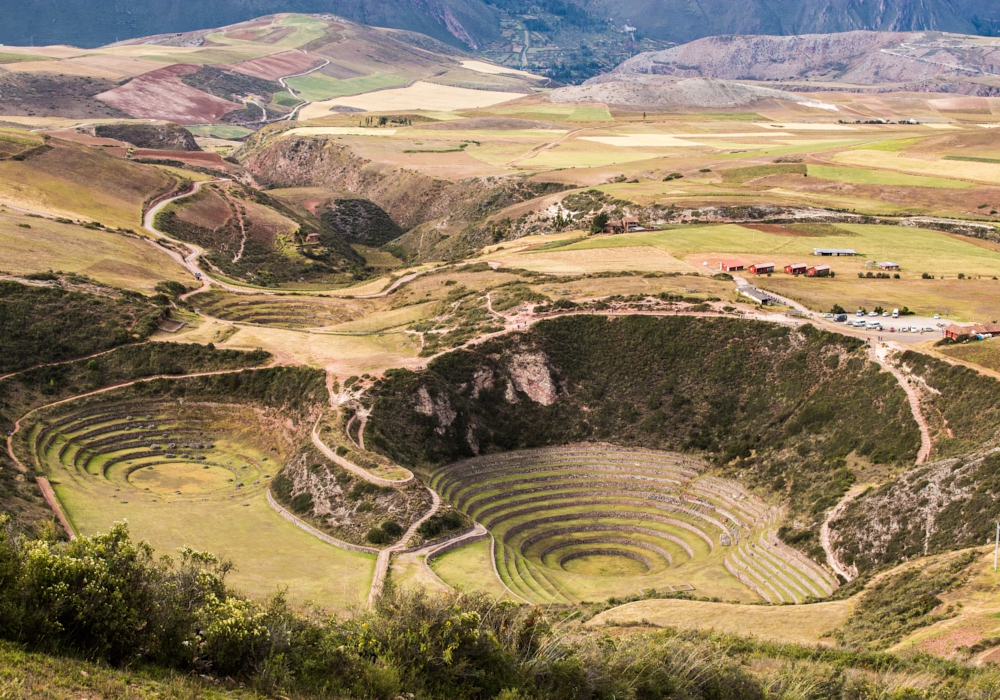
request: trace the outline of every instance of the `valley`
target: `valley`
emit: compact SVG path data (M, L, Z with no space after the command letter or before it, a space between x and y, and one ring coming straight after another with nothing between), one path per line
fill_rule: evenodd
M16 665L53 697L116 697L127 666L141 679L128 697L441 698L992 698L1000 611L993 568L1000 419L1000 97L995 96L992 38L927 30L898 15L857 31L813 36L711 36L671 47L682 27L617 40L598 3L576 12L548 2L534 16L519 4L452 3L444 25L286 12L93 46L3 46L0 65L0 424L8 438L0 456L0 689ZM541 49L584 34L608 40L582 84L556 84ZM935 16L952 31L971 31L952 2Z

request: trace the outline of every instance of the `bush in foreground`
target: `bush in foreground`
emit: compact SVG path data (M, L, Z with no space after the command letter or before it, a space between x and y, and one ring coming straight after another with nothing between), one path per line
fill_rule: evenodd
M82 657L157 677L176 678L165 671L197 671L202 677L221 681L219 691L244 683L260 692L298 697L394 699L399 697L524 700L606 700L817 698L996 698L997 673L928 658L903 659L887 654L813 649L721 635L667 630L613 637L564 622L554 625L542 610L463 594L432 596L388 589L372 609L344 617L320 612L305 614L290 610L280 594L262 602L239 596L224 585L228 567L213 556L184 549L178 561L154 558L148 544L131 542L126 524L115 525L109 533L62 543L16 537L5 521L0 529L0 636L33 650ZM0 682L9 659L31 660L37 674L38 659L15 654L0 644ZM67 671L71 677L50 681L59 687L82 683L86 675ZM57 660L52 668L76 668Z

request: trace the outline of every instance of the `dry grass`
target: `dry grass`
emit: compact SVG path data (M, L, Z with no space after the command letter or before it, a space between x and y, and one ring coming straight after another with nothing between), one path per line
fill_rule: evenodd
M330 108L338 104L368 111L399 111L414 110L449 111L487 107L521 97L520 94L452 87L419 81L406 88L383 90L353 97L339 98L306 106L299 113L301 121L330 115Z
M846 621L852 608L851 601L839 601L797 606L740 605L682 600L642 600L614 608L598 615L586 624L590 627L609 625L627 625L646 622L660 626L714 631L758 637L765 640L810 645L817 643Z
M162 251L143 240L105 231L87 229L79 226L62 224L49 220L11 214L0 211L0 245L4 252L4 259L0 266L3 271L17 275L52 269L83 274L107 285L151 293L158 281L172 280L191 285L195 283L191 275Z

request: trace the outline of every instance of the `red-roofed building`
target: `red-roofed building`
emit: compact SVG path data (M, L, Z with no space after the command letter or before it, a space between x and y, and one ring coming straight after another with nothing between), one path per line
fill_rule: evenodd
M945 336L952 339L956 339L960 336L965 335L974 336L993 337L1000 336L1000 324L990 322L985 324L979 325L962 326L955 324L948 326L945 330Z
M793 263L785 266L784 270L786 274L796 275L803 274L807 273L808 265L804 263Z
M823 277L830 276L831 272L830 266L826 265L821 265L808 268L807 272L807 276L812 277Z
M742 271L746 269L745 263L739 260L733 259L729 260L724 260L719 262L719 267L720 271L727 272Z
M768 274L773 272L776 264L768 262L769 263L758 263L752 264L749 268L749 272L753 274Z

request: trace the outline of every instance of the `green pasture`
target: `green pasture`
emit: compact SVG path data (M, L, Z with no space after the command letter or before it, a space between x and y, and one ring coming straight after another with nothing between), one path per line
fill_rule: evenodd
M974 241L934 231L911 227L853 224L837 224L845 235L785 236L750 230L734 224L699 226L682 226L660 231L634 233L611 236L595 236L559 250L588 250L646 246L659 248L677 256L705 253L795 257L810 262L814 248L853 248L859 253L859 257L834 259L832 265L854 265L858 271L865 271L863 260L891 260L900 264L905 276L919 276L924 272L952 277L960 273L967 275L1000 275L1000 252L978 246Z
M213 137L223 139L231 139L235 140L254 133L254 131L241 126L218 124L220 125L201 125L184 127L189 131L196 136Z
M510 598L510 594L493 572L493 565L491 561L491 543L488 539L464 546L433 559L430 564L431 569L445 582L456 589L474 592L481 592L501 598Z
M948 189L970 189L973 185L968 182L937 177L919 176L880 170L872 170L857 168L824 166L809 164L808 169L808 176L854 184L871 185L926 187Z
M597 122L610 122L614 120L606 106L548 105L526 105L517 106L489 108L479 111L502 116L516 116L520 118L547 121Z
M0 51L0 64L7 64L24 62L43 61L55 61L56 59L47 56L5 52Z
M400 76L383 73L375 73L371 75L345 79L337 79L317 72L304 76L287 79L286 83L306 100L317 102L339 97L359 94L379 89L399 86L407 83L406 79Z

